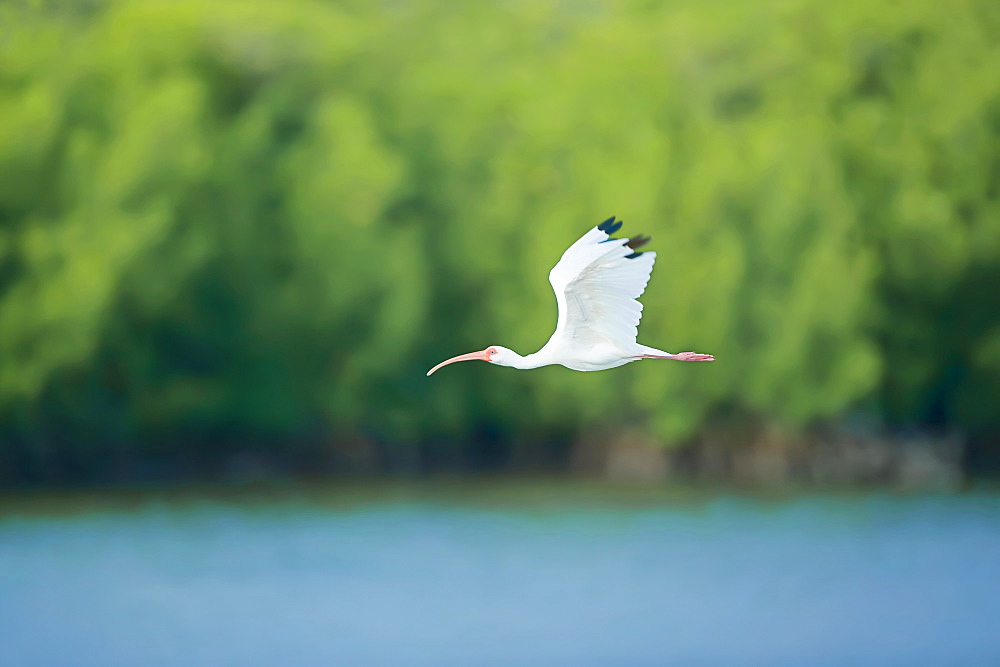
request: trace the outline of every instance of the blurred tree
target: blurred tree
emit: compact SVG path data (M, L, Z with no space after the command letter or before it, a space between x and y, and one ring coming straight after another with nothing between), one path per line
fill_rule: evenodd
M847 2L834 12L814 0L775 2L462 5L418 0L379 8L363 3L108 0L74 8L4 6L0 51L0 479L101 475L108 462L157 457L205 464L250 449L282 458L351 466L361 447L386 470L434 461L460 466L488 449L538 460L528 448L540 440L563 442L586 429L630 424L674 445L718 419L770 421L795 430L862 408L894 424L996 433L1000 388L1000 326L991 294L1000 274L999 212L1000 80L993 74L1000 18L989 0L934 3ZM660 258L645 300L641 341L673 351L696 348L716 353L719 363L687 367L645 363L601 374L470 368L425 380L423 371L445 356L497 342L527 353L543 345L555 322L554 301L544 277L567 244L610 213L626 219L626 231L651 233Z

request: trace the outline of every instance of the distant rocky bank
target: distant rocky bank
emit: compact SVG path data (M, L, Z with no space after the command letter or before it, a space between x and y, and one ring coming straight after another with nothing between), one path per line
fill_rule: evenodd
M682 447L666 448L642 432L624 432L605 436L595 435L577 442L572 453L571 468L580 474L597 475L621 482L653 482L675 479L768 486L789 484L832 485L877 485L910 490L951 490L959 488L967 478L963 464L966 447L965 439L955 434L937 436L926 434L883 434L858 429L832 428L817 430L806 435L793 435L774 428L756 429L718 429Z

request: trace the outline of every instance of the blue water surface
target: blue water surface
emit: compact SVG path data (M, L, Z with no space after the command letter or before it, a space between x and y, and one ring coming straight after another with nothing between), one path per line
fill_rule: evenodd
M729 496L685 504L561 505L492 507L455 500L367 502L342 507L287 500L247 504L233 501L145 502L130 510L110 509L67 516L6 510L0 521L0 664L15 665L981 665L1000 663L1000 499L993 494L923 496L804 497L773 503Z

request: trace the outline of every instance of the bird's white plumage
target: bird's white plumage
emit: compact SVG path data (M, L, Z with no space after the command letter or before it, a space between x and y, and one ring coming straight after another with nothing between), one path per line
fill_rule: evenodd
M556 364L575 370L592 371L612 368L646 358L692 361L712 361L714 356L692 352L673 354L636 343L637 329L644 307L636 300L646 289L656 256L655 252L639 252L632 250L648 242L648 238L610 238L623 224L612 217L589 231L567 249L548 276L556 296L558 311L556 331L537 353L522 356L505 347L494 345L483 350L453 357L438 364L426 374L431 375L443 366L461 361L482 360L499 365L527 369Z
M625 245L629 239L609 239L609 235L596 228L591 230L569 248L550 272L549 279L556 296L558 308L558 319L555 331L547 346L588 347L610 345L629 355L636 353L637 328L642 314L642 304L636 300L643 292L649 280L656 254L650 251L628 259L633 250Z

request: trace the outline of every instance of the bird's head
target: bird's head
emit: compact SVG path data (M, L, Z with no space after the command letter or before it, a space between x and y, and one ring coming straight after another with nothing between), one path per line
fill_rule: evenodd
M444 366L461 361L480 360L499 365L510 366L518 355L509 349L498 345L492 345L482 350L457 356L446 360L440 363L426 373L429 376Z

